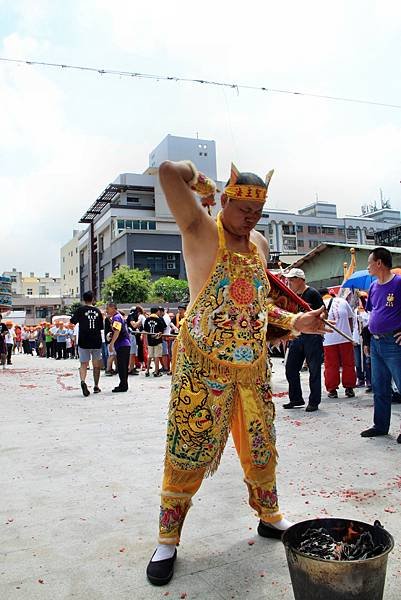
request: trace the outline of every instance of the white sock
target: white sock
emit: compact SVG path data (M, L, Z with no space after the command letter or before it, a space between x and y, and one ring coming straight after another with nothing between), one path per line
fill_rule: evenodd
M277 529L281 531L285 531L286 530L294 524L294 523L291 522L284 518L279 521L274 523L268 523L263 521L264 524L269 526L275 529Z
M171 558L174 554L176 548L175 544L158 544L156 551L153 557L152 558L151 562L155 562Z

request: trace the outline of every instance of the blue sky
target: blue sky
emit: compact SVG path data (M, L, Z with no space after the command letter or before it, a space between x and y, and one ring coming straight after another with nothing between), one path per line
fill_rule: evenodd
M167 133L216 139L219 178L226 179L232 159L241 170L252 170L263 175L274 166L269 202L272 207L295 210L316 199L337 203L339 215L359 214L361 205L378 199L380 187L396 209L401 209L401 110L269 93L227 90L175 82L149 81L0 63L0 161L1 207L8 226L3 230L0 271L14 267L26 271L59 273L59 249L69 238L81 215L110 181L121 172L140 172L147 167L148 154ZM86 0L0 0L0 56L225 81L401 104L401 3L397 0L339 0L335 3L288 0L235 2L205 0L201 3Z

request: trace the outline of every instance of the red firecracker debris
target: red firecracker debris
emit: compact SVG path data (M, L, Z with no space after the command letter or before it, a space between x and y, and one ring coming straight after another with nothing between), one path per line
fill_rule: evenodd
M255 540L248 540L248 545L252 546L252 544L253 546L255 542L253 541Z
M38 579L38 583L43 584L44 584L44 580L42 579Z

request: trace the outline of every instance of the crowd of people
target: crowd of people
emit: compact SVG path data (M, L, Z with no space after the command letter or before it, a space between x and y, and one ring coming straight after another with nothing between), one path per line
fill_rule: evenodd
M123 311L117 311L126 326L130 345L128 375L138 375L142 370L148 377L152 369L155 377L171 374L172 345L185 315L186 305L181 304L175 312L161 306L153 307L148 310L139 305L132 307L127 314ZM79 321L75 322L75 315L67 322L57 320L53 323L43 322L36 325L24 325L16 324L0 316L0 334L1 364L3 368L13 364L12 360L15 355L21 354L58 360L79 359ZM111 316L107 314L107 310L99 311L101 318L95 327L101 339L100 354L100 369L109 377L118 374L116 352L110 350L110 343L112 335ZM92 307L93 295L89 292L84 296L90 298L86 303ZM76 314L86 316L81 307ZM86 328L81 320L81 327Z

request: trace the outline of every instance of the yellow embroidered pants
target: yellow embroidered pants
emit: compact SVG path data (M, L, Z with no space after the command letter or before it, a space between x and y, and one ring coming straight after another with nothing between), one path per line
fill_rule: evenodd
M273 523L281 520L282 516L279 511L276 487L275 472L277 457L275 449L274 408L268 384L256 385L251 388L237 382L234 386L234 405L231 423L231 431L244 473L245 479L249 494L249 503L263 521ZM198 490L207 471L206 467L190 470L179 469L170 464L167 457L162 487L159 532L159 543L170 544L178 544L184 520L191 505L191 498ZM261 417L263 429L259 421L251 421L247 418L245 407L252 405L261 405L263 402L265 408L259 412L269 415L269 419ZM258 454L258 446L265 446L266 434L266 428L269 439L270 453L263 447ZM264 464L257 464L257 457L262 454L269 457Z

